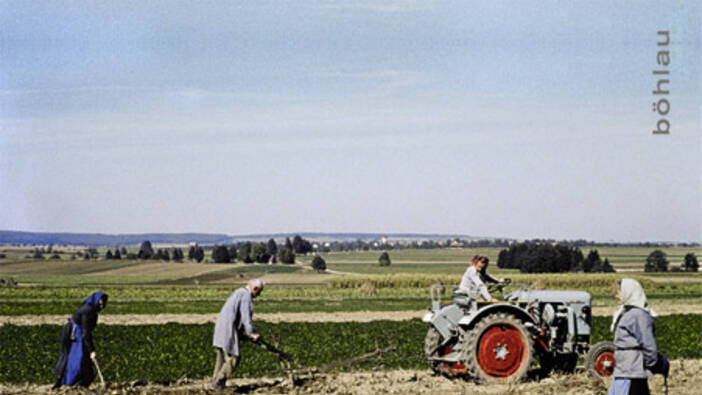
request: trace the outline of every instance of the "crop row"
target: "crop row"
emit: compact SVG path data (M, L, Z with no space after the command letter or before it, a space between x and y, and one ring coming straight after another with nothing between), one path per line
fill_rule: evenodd
M209 376L215 359L211 343L213 324L195 325L168 324L142 326L98 326L95 333L97 349L105 379L112 382L143 381L169 382L182 378L201 378ZM337 368L343 370L365 370L379 368L425 369L426 365L422 356L423 340L428 326L418 320L407 321L378 321L367 323L258 323L257 328L264 338L278 340L282 349L290 353L302 364L309 367L320 366L375 350L393 344L397 345L397 350L385 353L379 358ZM58 351L59 325L43 325L30 327L0 326L0 383L50 383L53 379L50 372ZM657 318L657 340L662 352L670 358L702 358L702 319L695 315L677 315ZM236 372L236 377L254 377L280 374L281 370L274 356L249 343L244 343L242 350L243 358ZM593 342L611 338L608 328L609 317L593 317Z
M400 274L392 275L358 276L349 276L333 278L327 283L334 288L361 288L366 282L377 288L413 288L420 287L425 288L437 283L450 284L458 284L461 280L461 275ZM587 274L579 273L545 274L534 275L513 273L509 276L514 283L521 283L550 289L561 288L589 289L594 288L611 288L616 280L627 276L620 274ZM655 282L650 279L642 277L635 277L646 290L664 288L664 285Z

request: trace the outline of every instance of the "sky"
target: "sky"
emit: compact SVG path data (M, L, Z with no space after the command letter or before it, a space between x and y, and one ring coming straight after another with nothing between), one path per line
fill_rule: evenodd
M603 241L702 241L702 78L700 73L702 8L698 2L594 2L340 1L200 1L0 1L0 230L121 233L166 232L198 232L236 234L305 232L447 233L491 237L576 239ZM653 94L662 69L669 70L669 95ZM665 97L671 110L665 117L651 110L653 103ZM670 123L670 134L652 134L661 117ZM668 66L656 64L659 50L669 50ZM669 31L670 44L659 47L660 30Z

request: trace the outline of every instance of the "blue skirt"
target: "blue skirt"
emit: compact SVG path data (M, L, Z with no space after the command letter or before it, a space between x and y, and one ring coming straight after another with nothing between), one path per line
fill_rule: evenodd
M631 378L615 378L612 382L610 389L609 387L608 395L651 395L648 387L647 379L643 378L629 379Z
M65 371L61 382L62 384L71 386L79 382L85 383L87 377L91 377L88 383L92 380L92 370L89 364L89 355L85 355L83 348L83 340L80 325L73 323L71 338L72 343L71 344Z

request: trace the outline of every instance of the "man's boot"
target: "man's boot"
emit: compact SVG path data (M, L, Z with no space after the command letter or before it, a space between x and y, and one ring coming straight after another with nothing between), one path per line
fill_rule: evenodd
M210 384L210 388L216 390L223 390L225 387L226 380L225 379L221 379L219 380L215 380Z

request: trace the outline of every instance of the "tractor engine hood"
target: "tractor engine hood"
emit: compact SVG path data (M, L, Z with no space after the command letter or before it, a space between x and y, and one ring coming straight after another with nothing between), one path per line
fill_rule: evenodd
M511 292L505 296L505 299L511 301L524 301L531 302L537 300L542 303L558 303L568 305L580 305L591 306L591 295L587 292L583 291L537 290L527 291L519 290Z

